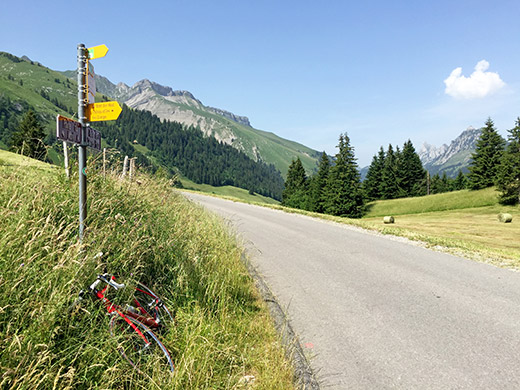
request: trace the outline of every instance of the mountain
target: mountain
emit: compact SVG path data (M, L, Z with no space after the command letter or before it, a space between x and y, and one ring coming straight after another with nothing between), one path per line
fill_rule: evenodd
M481 133L481 129L476 129L470 126L448 145L444 144L439 147L433 146L425 142L418 153L424 167L432 174L441 173L445 172L450 177L456 177L460 169L466 173L471 162L471 154L475 151L476 145Z
M296 142L284 139L272 133L252 128L249 118L232 113L223 109L206 106L189 91L175 90L146 79L140 81L131 86L122 83L114 84L104 77L96 75L96 85L99 92L132 108L149 111L163 120L174 121L199 128L206 136L210 136L243 152L254 160L272 164L285 175L291 162L294 158L299 157L308 173L314 172L321 153ZM68 71L64 73L73 78L74 72Z
M207 137L198 129L175 122L164 121L147 111L134 110L125 105L118 121L98 122L94 126L101 132L104 146L116 148L122 156L136 157L139 165L148 166L152 172L160 168L173 173L179 173L198 184L209 184L215 186L231 185L280 200L284 182L280 172L271 164L254 160L239 150L217 140L213 137ZM9 148L12 135L18 128L19 123L29 109L35 112L46 129L48 135L44 141L48 146L48 158L58 164L62 159L61 142L56 142L56 115L60 114L72 118L77 118L77 87L75 79L52 70L27 58L23 59L0 51L0 148ZM182 91L178 92L158 85L143 83L142 90L149 93L151 88L171 98L191 104L201 104L188 92ZM113 86L115 93L127 93L129 98L142 96L141 92L121 84ZM105 79L101 81L108 87L112 87L112 83ZM99 96L101 101L107 96Z

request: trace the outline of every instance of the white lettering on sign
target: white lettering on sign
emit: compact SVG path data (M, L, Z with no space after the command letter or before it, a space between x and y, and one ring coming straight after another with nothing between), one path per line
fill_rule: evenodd
M57 138L64 141L78 144L81 143L81 124L71 119L58 115L57 118Z

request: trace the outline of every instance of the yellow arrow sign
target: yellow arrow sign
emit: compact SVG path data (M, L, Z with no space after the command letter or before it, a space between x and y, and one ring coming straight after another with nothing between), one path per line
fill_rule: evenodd
M89 54L89 58L90 60L99 58L103 57L107 54L108 50L107 46L103 44L104 45L100 45L92 47L87 49Z
M103 121L116 120L119 116L122 111L122 109L117 101L112 101L108 102L104 102L98 103L88 104L86 112L87 121L91 122L98 121Z

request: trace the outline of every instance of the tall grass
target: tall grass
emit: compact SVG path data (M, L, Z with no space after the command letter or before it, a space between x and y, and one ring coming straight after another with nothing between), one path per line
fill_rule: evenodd
M69 181L59 172L44 169L44 164L17 166L2 151L0 168L0 387L18 389L88 388L227 389L251 388L258 389L292 389L292 372L266 310L253 287L251 279L240 260L241 249L219 220L207 214L199 207L176 194L166 182L141 175L138 179L141 184L122 182L110 175L105 179L93 169L89 170L87 231L82 244L77 240L78 208L77 177ZM108 320L98 302L86 301L81 310L67 311L81 289L87 287L105 267L121 281L131 285L139 279L160 294L176 313L176 326L159 336L172 354L176 367L175 374L140 375L118 354L108 328ZM122 303L127 299L127 291L113 296ZM99 251L105 252L104 258L94 258Z

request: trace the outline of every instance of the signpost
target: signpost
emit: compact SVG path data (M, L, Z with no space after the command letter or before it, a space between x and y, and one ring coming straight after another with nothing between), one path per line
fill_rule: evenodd
M79 182L79 237L81 242L84 237L85 221L87 214L87 196L86 163L86 157L87 153L86 146L86 133L84 129L87 120L85 113L88 100L87 81L87 65L89 56L89 52L85 48L84 44L78 44L78 74L77 78L78 90L78 117L81 128L81 135L78 150Z
M87 126L87 122L110 120L116 120L122 110L117 102L113 102L95 103L96 87L95 88L94 70L89 64L89 60L104 57L108 51L107 45L99 45L87 49L84 44L78 44L77 51L78 69L77 73L78 95L78 122L72 120L64 117L58 116L57 121L57 135L60 139L78 144L79 186L79 239L83 239L85 227L85 220L87 215L86 200L86 188L87 184L86 175L86 163L87 145L100 151L101 147L101 135L98 131Z
M81 124L71 119L58 115L57 118L57 138L63 141L77 144L81 144Z
M100 152L101 150L101 133L98 131L88 126L87 126L85 130L86 132L86 137L87 145L92 148Z

